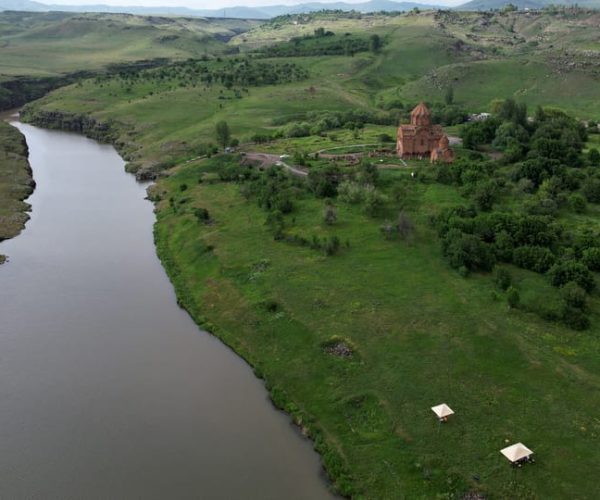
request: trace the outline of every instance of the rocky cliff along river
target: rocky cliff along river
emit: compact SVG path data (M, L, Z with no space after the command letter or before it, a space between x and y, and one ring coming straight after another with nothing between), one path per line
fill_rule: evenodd
M317 455L286 416L273 408L261 383L242 360L215 338L199 330L184 311L177 307L173 290L155 254L152 236L153 205L144 199L146 188L123 170L124 163L113 148L73 134L51 131L16 123L27 139L37 189L28 201L34 210L23 234L0 244L0 251L11 260L0 268L0 496L4 498L69 498L310 499L330 498Z

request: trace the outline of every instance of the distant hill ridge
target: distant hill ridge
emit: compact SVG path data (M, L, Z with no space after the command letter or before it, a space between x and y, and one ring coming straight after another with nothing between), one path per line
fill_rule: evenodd
M90 5L65 5L47 4L31 0L0 0L0 11L9 10L39 12L55 11L76 12L125 13L144 15L164 15L218 17L222 17L246 19L268 19L283 15L315 12L325 9L329 10L356 11L364 13L387 11L407 11L417 8L422 10L431 9L449 9L450 7L432 4L427 4L415 2L397 2L390 0L372 0L360 3L335 2L331 3L313 2L294 5L278 5L253 7L241 6L219 9L194 9L186 7L168 6L145 7L141 6L114 6L102 4ZM575 5L592 8L600 8L600 0L472 0L452 9L467 11L502 9L510 3L521 9L536 9L551 5Z

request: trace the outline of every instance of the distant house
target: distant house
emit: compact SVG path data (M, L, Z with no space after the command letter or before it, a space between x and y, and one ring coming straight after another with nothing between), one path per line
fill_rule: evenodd
M448 138L444 133L440 125L432 124L431 113L425 104L422 101L411 113L411 120L410 124L401 124L398 129L397 142L397 153L400 158L420 158L429 157L432 162L440 162L451 163L454 159L454 153L450 147Z

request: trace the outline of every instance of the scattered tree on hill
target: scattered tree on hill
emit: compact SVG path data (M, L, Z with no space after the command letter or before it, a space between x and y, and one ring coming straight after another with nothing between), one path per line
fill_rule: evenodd
M520 303L520 295L518 291L515 287L511 286L510 286L507 291L507 302L510 308L513 309L518 307Z
M221 121L216 124L215 132L216 130L216 139L219 144L225 149L229 144L231 136L229 127L227 121Z
M502 267L497 267L496 272L495 281L497 286L502 290L507 290L511 286L512 282L512 277L509 271Z
M445 95L444 100L447 105L452 105L454 102L454 89L452 86L448 86Z
M382 42L380 36L376 34L372 34L369 40L369 47L371 52L375 53L379 53L381 49L382 45Z
M327 202L325 206L323 217L325 224L330 225L334 225L337 220L337 215L334 205L329 202Z
M411 220L405 212L401 211L398 216L397 229L399 235L401 239L406 239L413 233L414 229L414 225Z
M584 264L573 261L565 261L554 265L548 272L552 285L556 287L562 287L570 282L574 282L586 291L591 292L596 286L593 274L590 271Z

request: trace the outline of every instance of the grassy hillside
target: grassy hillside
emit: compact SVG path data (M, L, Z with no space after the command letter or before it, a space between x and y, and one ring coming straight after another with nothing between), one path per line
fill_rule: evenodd
M414 101L425 97L431 101L442 100L446 88L453 87L457 101L477 110L485 110L494 98L520 98L531 104L553 104L586 117L600 114L594 92L599 82L598 66L600 61L600 16L599 12L573 9L548 9L544 11L496 13L462 13L447 11L390 17L381 15L346 17L339 14L298 16L285 22L276 20L233 38L230 43L246 50L311 34L319 27L339 33L374 33L382 35L386 43L378 56L371 56L359 69L347 74L335 74L336 78L350 88L358 86L373 99Z
M517 0L513 1L503 0L472 0L462 4L455 8L462 11L484 11L509 9L515 6L519 9L540 9L555 5L562 6L572 6L576 5L580 7L593 8L600 8L600 3L598 0L568 1L562 1L556 2L549 0Z
M0 110L18 107L31 100L36 99L53 89L98 72L123 70L131 67L156 66L170 60L178 60L225 51L225 42L235 35L257 25L258 21L150 16L145 17L126 14L76 14L60 12L40 13L10 12L0 12Z
M23 201L32 192L34 184L32 178L32 174L27 159L27 148L23 137L18 130L4 122L0 120L0 240L11 238L18 234L23 228L28 216L26 212L29 208L28 204Z
M0 45L2 52L0 60L0 77L19 76L49 76L69 72L98 69L109 64L147 59L166 58L179 59L201 55L208 51L213 52L228 38L257 24L256 22L239 20L212 20L200 18L189 19L153 16L146 17L123 14L87 14L2 12L0 16Z
M382 170L378 185L389 201L374 217L364 214L363 207L334 200L337 220L327 225L322 217L328 201L314 197L298 186L293 190L294 208L284 219L285 235L297 235L274 240L268 215L240 182L224 182L226 169L238 164L237 157L221 158L181 166L153 190L159 206L156 238L160 255L178 291L179 300L195 317L248 359L268 381L277 401L317 437L317 446L342 491L367 498L431 498L438 494L459 499L465 491L483 491L492 498L595 498L594 468L598 460L598 422L594 417L599 388L598 295L593 296L593 329L580 334L534 316L529 309L536 301L553 302L558 294L541 275L509 266L515 284L522 292L523 309L509 309L489 274L474 274L464 280L443 261L429 217L447 207L468 203L458 189L427 180L432 167L412 162L410 169ZM498 451L508 443L523 441L535 449L538 463L522 470L512 470ZM415 224L415 233L405 240L385 240L379 230L384 221L395 217L401 206ZM343 246L334 257L297 240L338 237ZM449 424L439 425L428 407L445 401L458 412ZM328 347L343 344L352 354L337 354ZM585 217L597 221L596 206ZM198 209L207 210L209 218L199 218ZM394 194L400 185L404 194L397 200ZM411 169L423 182L412 181Z
M234 84L228 89L206 81L193 69L172 69L161 76L161 70L138 73L135 79L116 77L99 81L89 80L55 92L51 97L36 104L38 110L60 110L93 115L97 120L111 122L121 136L122 150L134 164L148 166L195 155L194 151L214 140L214 124L220 120L229 120L234 136L245 142L256 133L273 133L275 124L299 117L309 111L356 109L402 113L422 99L432 103L443 101L449 87L453 89L455 103L471 112L489 110L492 100L513 97L534 106L540 104L562 108L582 118L599 119L600 111L596 88L600 82L596 62L600 41L597 27L600 17L587 11L493 14L478 13L462 14L444 12L397 16L346 16L338 14L316 14L267 23L231 39L229 45L242 52L219 63L213 56L197 63L211 71L230 65L244 65L244 61L280 65L291 63L306 70L308 76L295 82L275 86ZM377 33L384 45L378 53L367 51L347 55L262 58L259 47L277 40L284 41L313 34L319 28L330 30L337 36L367 38Z
M330 161L323 152L318 159L305 154L325 149L360 150L352 145L393 142L396 123L423 96L437 108L463 112L492 109L491 100L514 97L531 105L559 106L577 117L598 120L596 49L598 18L585 10L536 13L484 14L429 13L399 16L322 14L272 21L228 42L241 53L91 79L60 89L26 108L25 118L43 125L78 130L113 142L130 162L130 169L147 169L166 174L152 192L159 213L155 233L158 251L182 303L197 320L247 358L266 380L276 401L310 433L340 491L358 498L461 498L465 492L483 492L493 498L595 498L600 429L596 413L600 391L599 293L584 296L589 329L582 332L565 327L558 313L547 309L563 302L562 292L544 275L499 260L497 267L509 272L521 299L517 307L507 307L508 293L497 287L492 274L455 270L446 262L432 217L451 207L482 202L480 188L500 213L553 209L554 221L578 234L561 239L561 251L574 254L584 228L597 228L600 182L591 163L555 168L554 180L535 185L515 174L531 166L486 162L486 157L458 148L465 172L436 169L425 162L411 161L406 165L384 154L372 158L380 168L374 207L334 199L335 222L326 224L327 200L316 194L326 180L366 176L346 159ZM224 119L245 152L289 153L294 164L310 163L308 181L260 171L236 155L214 156L216 124ZM308 50L352 37L370 40L376 33L384 43L380 49L324 56L306 55ZM536 451L537 464L513 471L498 450L515 441L522 441ZM382 237L401 210L415 228L407 238ZM439 425L429 407L446 401L458 414L447 424ZM286 57L272 57L263 49L274 41L285 43ZM467 231L477 225L466 217L453 220ZM508 152L486 143L484 149L498 157ZM443 107L450 86L456 105ZM586 151L598 146L598 136L590 135ZM588 180L599 188L583 198ZM288 55L295 46L301 56Z

